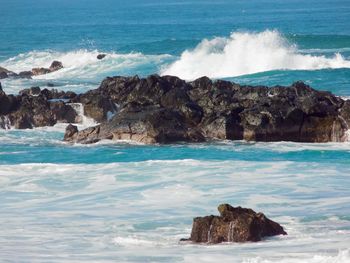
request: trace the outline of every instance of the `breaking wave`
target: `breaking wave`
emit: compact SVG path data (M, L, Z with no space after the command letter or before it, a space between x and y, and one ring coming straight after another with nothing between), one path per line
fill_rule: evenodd
M330 68L350 68L350 61L345 59L340 53L336 53L331 57L312 55L303 53L296 45L290 43L282 34L277 31L268 30L258 33L245 33L237 32L233 33L227 38L218 37L210 40L204 39L195 49L184 51L179 59L162 70L162 75L175 75L185 79L190 80L203 76L214 78L232 77L249 74L273 70L316 70Z
M96 75L103 74L103 76L111 72L119 72L128 69L134 69L140 66L149 64L158 65L171 56L166 54L162 55L146 55L139 53L118 54L113 52L107 53L105 58L101 60L97 60L97 55L101 53L97 50L90 51L81 49L83 50L79 50L66 52L49 51L33 51L26 53L20 54L1 63L2 66L15 72L30 70L35 67L49 67L52 61L57 60L62 62L64 66L63 69L49 74L37 76L34 78L41 79L54 79L75 77L82 78L96 77Z

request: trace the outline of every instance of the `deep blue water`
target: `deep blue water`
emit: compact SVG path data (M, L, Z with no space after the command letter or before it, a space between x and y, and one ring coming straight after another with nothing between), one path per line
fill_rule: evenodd
M62 142L65 125L61 124L55 127L21 131L17 130L0 131L0 226L0 261L9 262L217 262L282 262L341 263L350 261L350 205L350 143L307 144L284 142L275 143L215 142L201 144L157 145L139 145L126 142L105 142L94 145L69 145ZM6 93L16 93L22 89L38 85L44 88L50 81L59 89L81 92L97 87L104 77L114 75L174 74L190 80L203 75L215 78L223 78L244 84L271 85L288 85L297 80L302 80L316 88L330 91L339 96L350 97L350 1L255 0L251 1L165 0L128 0L73 0L0 0L0 65L16 72L37 67L48 67L53 60L61 60L65 68L57 72L27 80L0 80ZM287 228L288 236L271 238L257 244L193 245L178 244L178 239L189 236L193 217L217 213L216 206L223 202L249 207L262 212ZM107 53L106 58L98 62L96 55L102 52Z

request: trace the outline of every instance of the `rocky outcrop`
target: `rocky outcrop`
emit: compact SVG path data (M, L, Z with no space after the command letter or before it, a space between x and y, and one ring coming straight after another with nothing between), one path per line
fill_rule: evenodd
M176 77L152 75L146 78L132 77L119 77L107 78L103 81L98 89L90 91L77 97L85 106L85 114L101 122L98 128L94 127L94 132L80 131L72 136L66 136L65 141L88 143L104 139L126 139L144 143L172 143L181 141L196 142L213 139L263 141L327 142L332 141L345 141L349 122L349 104L340 98L335 96L329 92L315 90L301 82L297 82L289 87L242 86L231 82L219 80L213 82L208 78L204 77L191 82L186 82ZM108 118L108 113L114 113L114 118Z
M6 95L2 90L0 96L0 116L5 116L16 128L30 128L38 126L53 125L58 122L77 122L76 113L70 103L81 103L86 116L94 119L99 125L85 130L66 134L65 140L70 142L91 143L104 139L121 140L131 140L144 143L200 142L213 139L259 141L332 142L346 141L350 120L350 102L335 96L329 92L315 90L300 81L288 87L243 86L223 80L213 81L205 77L189 82L170 76L152 75L146 78L132 77L109 77L102 81L100 87L82 94L44 89L38 87L22 90L19 95ZM55 68L60 66L56 63Z
M251 209L237 207L233 207L227 204L221 204L218 208L220 216L213 216L215 215L194 218L191 235L189 239L182 239L182 241L191 241L195 243L208 243L213 244L225 242L255 242L260 241L265 237L280 235L287 235L282 226L266 217L263 213L257 213Z
M38 87L31 87L33 88L23 90L17 95L7 95L1 89L0 94L0 128L7 129L13 127L19 129L29 129L34 127L51 126L59 122L64 122L68 123L73 122L77 122L78 116L76 112L69 104L69 97L72 96L72 93L59 92L55 90L50 91L46 89L42 90ZM65 102L59 99L65 99Z

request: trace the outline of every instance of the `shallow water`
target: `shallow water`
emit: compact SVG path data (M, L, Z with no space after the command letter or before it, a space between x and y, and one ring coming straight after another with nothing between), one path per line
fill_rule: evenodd
M0 226L0 262L225 262L268 263L286 262L337 263L350 262L350 143L309 144L285 142L264 143L216 141L200 144L158 145L150 146L126 142L101 142L94 145L70 145L62 142L66 123L54 126L27 130L0 131ZM288 85L297 80L302 80L316 88L330 91L339 96L350 97L350 3L346 0L302 1L298 0L278 1L216 1L196 0L192 1L154 0L130 1L58 0L46 1L2 0L0 12L0 66L17 71L50 65L53 60L61 60L65 68L54 73L36 77L31 80L0 80L6 93L16 93L21 89L36 86L46 87L48 82L55 84L56 88L81 92L97 87L102 79L108 75L124 75L173 74L190 79L206 74L214 78L223 78L243 84L266 85ZM221 203L244 206L262 212L285 227L289 235L270 238L258 243L209 245L180 244L179 239L189 237L193 217L219 213L215 209ZM95 58L101 51L108 55L100 62Z

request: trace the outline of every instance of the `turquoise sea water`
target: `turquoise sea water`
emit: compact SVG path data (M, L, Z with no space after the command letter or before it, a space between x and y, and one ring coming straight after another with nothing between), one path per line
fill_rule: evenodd
M261 262L350 262L350 192L350 143L307 144L284 142L275 143L213 142L202 144L156 145L152 146L133 144L129 142L104 142L93 145L68 145L62 142L65 124L22 131L16 130L0 131L0 226L0 261L9 262ZM44 1L2 0L0 7L0 66L16 71L27 70L37 66L48 66L54 60L61 60L65 66L63 70L29 80L1 80L3 88L9 94L34 85L45 86L50 81L59 89L81 92L98 86L101 80L108 75L124 75L173 74L190 80L202 75L227 79L240 83L271 85L288 85L297 80L303 80L319 89L329 90L339 96L350 97L350 1L302 1L298 0L274 1L215 1L132 0L128 1L58 0ZM179 244L178 239L189 236L193 217L217 213L216 206L223 202L252 208L281 223L287 230L288 236L270 238L259 243L211 245ZM107 53L105 60L97 61L96 55L102 52Z

